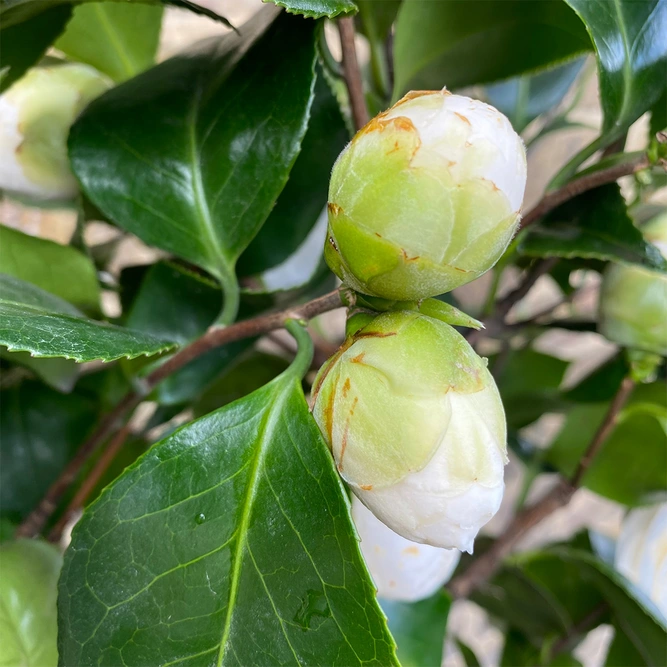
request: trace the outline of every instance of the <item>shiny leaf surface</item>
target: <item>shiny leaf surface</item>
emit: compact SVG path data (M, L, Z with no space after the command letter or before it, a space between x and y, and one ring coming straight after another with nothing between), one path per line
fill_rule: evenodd
M553 256L570 258L577 257L601 259L640 265L654 270L667 271L667 262L655 246L647 242L628 214L626 205L617 184L610 184L585 193L571 200L528 229L519 246L520 252L532 256L548 257Z
M667 40L663 37L667 32L667 0L565 0L577 13L585 24L595 46L598 63L601 101L604 114L603 134L609 143L645 112L658 98L667 85L665 74L667 66Z
M70 59L89 64L118 82L131 78L153 64L159 41L163 10L162 6L133 3L97 2L88 2L75 7L71 20L55 45Z
M455 89L475 84L488 83L540 69L591 49L591 43L581 22L573 11L563 2L524 2L520 0L505 0L501 2L477 2L472 10L471 3L452 0L442 0L438 2L423 2L419 0L404 0L396 21L394 58L395 76L394 99L411 90Z
M249 396L187 425L159 443L133 465L90 506L75 529L59 585L60 665L119 664L247 665L258 664L396 665L392 643L361 560L344 493L330 456L307 409L298 377L291 370Z
M71 304L31 284L4 274L0 274L0 345L5 345L9 351L21 351L28 352L37 357L63 357L81 362L97 360L111 361L123 357L131 358L143 355L151 355L175 347L174 343L139 332L86 318Z
M276 9L266 7L241 28L241 35L231 34L207 42L187 55L177 56L108 92L90 105L70 132L70 154L74 171L91 201L117 224L138 236L143 240L208 270L222 282L227 298L225 320L234 318L238 288L233 274L236 261L263 224L285 184L305 134L313 92L315 23L281 13L276 19ZM284 62L289 62L289 77L285 77Z

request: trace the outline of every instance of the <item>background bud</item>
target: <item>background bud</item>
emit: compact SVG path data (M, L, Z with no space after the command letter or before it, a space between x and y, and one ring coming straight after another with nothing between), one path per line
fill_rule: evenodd
M440 547L471 551L477 531L496 513L503 495L503 467L507 460L505 416L497 388L485 364L460 334L447 324L414 312L391 312L380 315L346 341L337 354L323 367L315 383L314 415L333 453L339 472L360 499L390 528L407 539Z
M516 232L526 181L525 148L506 117L488 104L444 91L411 92L386 112L380 114L359 131L334 165L329 192L329 237L324 251L328 264L346 284L363 293L398 300L419 299L447 292L480 276L495 264Z
M86 105L110 86L108 80L93 68L82 64L65 64L31 69L0 97L0 189L45 199L71 199L77 192L77 185L69 167L66 144L70 126Z
M657 608L667 622L667 502L649 507L636 509L629 512L623 522L621 532L616 545L615 568L650 598Z
M431 596L449 580L459 561L460 555L458 551L438 548L409 541L397 534L376 518L356 497L352 499L352 515L361 541L360 546L365 561L375 583L379 596L387 599L408 602L415 602Z
M667 355L667 274L654 271L635 265L611 264L605 272L600 298L600 331L609 339L623 346L655 353L663 356ZM656 245L667 260L667 212L642 227L646 239Z

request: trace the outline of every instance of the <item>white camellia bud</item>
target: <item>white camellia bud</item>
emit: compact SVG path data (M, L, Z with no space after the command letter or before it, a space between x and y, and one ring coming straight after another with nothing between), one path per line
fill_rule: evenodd
M359 131L334 165L329 192L329 234L324 253L329 266L347 285L365 294L396 300L415 300L447 292L480 276L498 261L517 229L526 182L526 158L523 143L503 114L483 102L444 91L412 91L386 112L380 114Z
M667 274L658 271L654 271L635 265L611 264L605 272L600 297L600 331L609 339L626 347L660 355L667 356ZM643 226L642 230L647 241L653 243L667 260L667 213L664 213Z
M322 368L315 383L313 414L333 453L340 474L369 509L390 528L407 539L439 547L472 551L474 538L482 526L487 523L500 507L504 489L503 474L507 460L505 415L498 391L485 363L455 329L445 323L417 312L386 312L349 337L337 353Z
M652 601L667 623L667 502L648 507L631 510L624 519L616 547L615 568L630 581Z
M86 105L110 86L108 79L91 67L81 64L63 64L31 69L0 97L0 189L46 200L63 200L72 198L77 192L77 184L70 170L66 144L70 126Z
M408 602L415 602L429 597L442 587L451 577L460 559L460 552L412 542L398 535L378 519L355 497L352 501L352 515L361 541L360 546L364 559L376 586L379 596L386 599Z

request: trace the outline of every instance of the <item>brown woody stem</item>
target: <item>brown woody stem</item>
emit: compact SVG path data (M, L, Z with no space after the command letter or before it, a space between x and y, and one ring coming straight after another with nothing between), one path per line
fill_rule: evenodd
M517 543L529 530L555 511L567 505L576 491L589 467L615 425L619 414L629 397L634 387L634 382L630 377L626 377L621 384L604 418L581 459L571 480L561 479L551 491L533 505L518 513L505 531L486 552L471 564L462 574L451 581L448 587L455 598L467 597L476 589L490 579L500 566L504 558L509 555Z
M144 393L131 392L127 394L109 415L105 417L91 437L80 447L75 456L48 490L41 502L16 530L16 537L32 537L40 533L62 499L63 495L76 478L89 457L119 428L126 413L137 406L143 399L145 395L164 379L190 362L213 349L229 343L266 334L283 327L287 319L302 320L309 320L323 313L343 306L339 289L300 306L295 306L285 310L238 322L225 327L212 327L201 337L179 351L143 380Z
M363 81L356 52L354 19L350 17L344 17L339 19L337 23L341 42L343 71L349 97L351 111L355 127L357 131L369 121L369 115L364 94Z

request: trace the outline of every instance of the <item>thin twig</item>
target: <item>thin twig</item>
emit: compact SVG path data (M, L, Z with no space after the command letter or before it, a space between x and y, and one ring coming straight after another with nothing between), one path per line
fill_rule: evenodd
M364 94L363 81L356 53L354 19L350 17L344 17L337 20L341 44L343 69L354 123L357 131L369 121L369 115Z
M64 529L73 515L83 507L104 474L116 456L122 448L130 432L130 426L127 424L115 434L110 443L104 450L102 454L82 483L58 521L49 533L48 540L57 544L60 540Z
M518 513L505 531L486 552L471 564L462 574L451 581L448 587L454 598L468 597L470 593L489 580L500 566L503 559L510 554L517 542L532 528L558 509L568 504L601 447L613 429L619 414L631 394L634 384L632 378L626 377L621 384L603 420L582 457L574 474L570 480L561 479L551 491L533 505Z
M75 456L48 490L40 503L16 530L16 537L32 537L40 533L46 523L57 507L65 492L77 477L82 467L89 458L119 426L119 424L127 412L137 406L150 391L163 380L190 362L213 349L240 340L266 334L283 327L287 319L309 320L323 313L343 306L341 299L341 290L334 291L300 306L294 306L285 310L242 321L225 327L215 327L210 329L201 337L172 356L144 379L142 393L130 392L120 402L109 415L105 417L91 437L80 447Z
M646 154L642 154L632 161L617 164L576 178L554 192L545 194L539 203L524 216L520 225L520 229L524 229L532 224L560 205L585 192L605 184L614 182L620 178L637 172L650 167L650 162Z
M610 609L608 602L601 602L579 621L570 627L567 633L555 641L549 652L550 659L545 664L550 663L555 657L561 653L572 649L572 644L578 641L579 637L594 628Z

